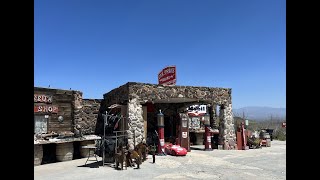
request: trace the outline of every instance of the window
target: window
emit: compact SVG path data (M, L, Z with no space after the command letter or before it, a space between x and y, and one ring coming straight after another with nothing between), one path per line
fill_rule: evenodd
M47 133L47 126L48 122L47 117L46 119L44 115L41 116L37 115L35 116L34 117L34 133L39 134L43 133Z

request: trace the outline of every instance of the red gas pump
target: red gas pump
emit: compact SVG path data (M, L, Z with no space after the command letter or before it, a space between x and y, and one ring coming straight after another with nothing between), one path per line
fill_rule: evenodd
M244 122L241 122L241 124L238 130L237 135L237 142L238 150L246 150L248 149L247 142L246 134L245 133Z
M180 118L179 133L178 142L177 144L184 148L189 152L191 151L190 146L189 130L188 119L188 115L185 113L180 113Z
M207 112L203 117L204 118L205 132L205 149L203 150L207 151L211 151L213 150L211 146L211 138L212 134L210 130L210 116Z
M158 115L157 114L158 130L158 136L159 140L158 147L158 155L164 155L164 116L161 111L161 109Z
M245 150L246 148L247 141L245 131L244 124L245 123L241 122L241 128L243 140L243 148L241 149Z

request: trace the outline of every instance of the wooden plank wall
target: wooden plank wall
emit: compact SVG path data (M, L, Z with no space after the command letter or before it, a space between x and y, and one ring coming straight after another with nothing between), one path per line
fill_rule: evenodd
M36 115L49 115L48 124L48 134L52 131L59 133L65 131L69 131L73 132L73 120L72 113L73 109L72 105L73 95L72 97L73 92L68 90L53 89L41 88L36 88L35 86L34 90L34 94L52 95L52 103L36 103L35 101L34 105L54 105L58 107L58 113L48 113L50 112L44 113L45 112L37 113L33 113ZM59 115L63 117L63 121L61 124L58 120Z

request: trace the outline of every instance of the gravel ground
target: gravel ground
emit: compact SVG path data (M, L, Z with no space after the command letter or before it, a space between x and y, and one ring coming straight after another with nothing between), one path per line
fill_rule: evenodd
M264 147L261 149L239 150L215 150L211 151L191 150L186 156L178 157L168 155L166 156L156 156L156 163L152 164L152 156L149 155L147 160L139 167L142 169L136 169L129 167L125 170L116 170L108 165L102 166L101 160L99 168L96 168L98 164L91 161L85 167L86 158L63 162L47 164L34 167L34 179L39 180L48 179L61 180L102 179L176 179L217 179L225 180L229 179L236 180L244 179L253 180L258 179L262 180L281 179L286 179L286 142L273 140L271 147Z

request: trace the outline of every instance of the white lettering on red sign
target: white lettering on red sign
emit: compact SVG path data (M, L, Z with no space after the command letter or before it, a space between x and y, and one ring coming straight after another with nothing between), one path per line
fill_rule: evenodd
M34 102L41 102L48 103L52 103L52 96L47 95L35 94L34 95Z
M56 106L38 105L37 105L35 106L34 107L34 112L47 112L54 113L58 113L58 107Z
M164 85L175 85L176 81L176 67L174 66L169 66L165 68L158 74L158 83Z

